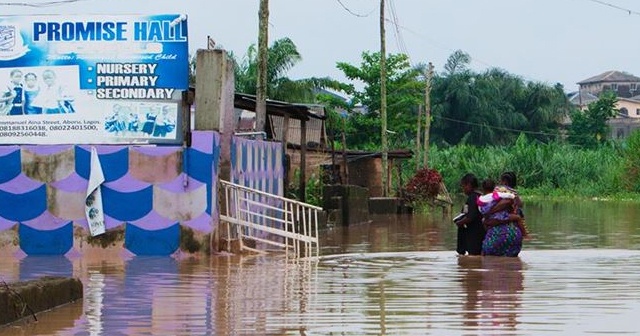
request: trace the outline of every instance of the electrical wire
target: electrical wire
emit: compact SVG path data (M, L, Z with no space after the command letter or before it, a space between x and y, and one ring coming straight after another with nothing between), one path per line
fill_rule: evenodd
M472 126L478 126L493 129L504 131L512 132L523 133L534 135L551 136L557 136L557 134L537 131L530 131L519 129L515 129L497 126L490 125L485 123L478 123L460 120L446 117L438 115L433 115L434 118L450 121L455 123L464 124Z
M640 15L640 12L636 11L626 8L600 0L585 0L588 1L593 2L601 5L609 7L626 12L630 15Z
M0 6L6 6L27 7L42 8L47 7L56 6L74 3L78 2L91 1L89 0L57 0L55 1L49 1L36 3L18 2L0 2Z
M406 44L399 28L399 21L394 0L389 0L389 4L390 4L389 8L391 15L392 21L394 25L394 32L396 39L396 43L400 51L406 55L409 55L408 50Z
M375 10L375 8L370 11L369 13L365 14L360 14L353 11L344 4L341 0L337 0L341 7L350 14L354 16L362 18L370 16Z

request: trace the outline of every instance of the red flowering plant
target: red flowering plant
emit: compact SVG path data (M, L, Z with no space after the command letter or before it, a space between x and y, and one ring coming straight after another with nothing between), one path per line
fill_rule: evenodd
M438 195L440 191L442 181L442 177L437 170L427 168L423 168L417 172L413 178L409 181L404 190L404 198L408 201L413 203L432 202Z

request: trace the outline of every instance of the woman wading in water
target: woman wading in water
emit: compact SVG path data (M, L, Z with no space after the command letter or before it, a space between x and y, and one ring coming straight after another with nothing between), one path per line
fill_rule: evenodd
M485 214L484 224L487 229L487 232L482 244L482 255L517 257L521 250L524 236L527 234L525 226L520 226L518 222L523 220L524 216L521 209L521 201L516 190L516 175L512 172L505 172L500 179L501 186L497 188L502 188L515 195L513 199L505 198L500 200L490 211ZM511 214L508 219L503 220L491 218L491 214L508 209Z

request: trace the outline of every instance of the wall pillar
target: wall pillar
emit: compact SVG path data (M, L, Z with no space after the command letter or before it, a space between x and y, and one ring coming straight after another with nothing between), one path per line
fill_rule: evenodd
M220 135L220 158L218 170L218 177L225 180L230 181L231 164L230 159L231 141L235 126L234 113L235 83L233 63L224 50L199 49L196 55L196 81L195 102L196 106L194 130L211 131L217 131ZM212 232L210 239L210 247L212 253L220 250L220 226ZM217 189L211 191L217 195L219 209L223 208L224 199Z

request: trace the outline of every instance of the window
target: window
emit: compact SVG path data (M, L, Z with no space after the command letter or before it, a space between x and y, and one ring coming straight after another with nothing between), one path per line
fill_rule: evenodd
M637 87L637 83L631 83L630 86L630 91L636 91Z
M640 115L640 108L637 108L636 111L636 115Z
M618 90L618 84L616 83L612 83L611 86L611 90L616 91Z
M621 115L628 116L628 109L624 107L620 109L619 108L619 112Z

